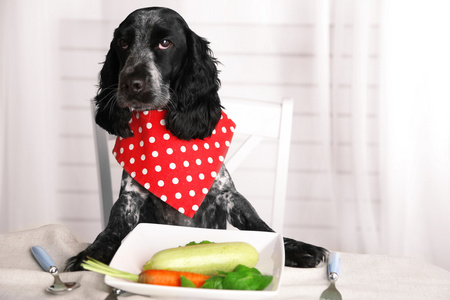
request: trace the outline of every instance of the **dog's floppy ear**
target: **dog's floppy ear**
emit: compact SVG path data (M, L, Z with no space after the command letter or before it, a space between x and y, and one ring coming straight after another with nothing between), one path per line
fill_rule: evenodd
M119 79L120 65L119 59L113 48L113 41L110 49L107 54L103 67L99 75L99 89L97 95L94 100L97 108L95 119L97 124L111 134L123 137L124 138L134 136L128 124L131 117L131 111L127 108L120 108L116 102L118 83Z
M218 78L217 62L208 46L208 42L187 28L186 30L187 46L187 57L183 67L171 83L172 95L173 98L166 115L166 127L177 137L184 140L201 139L210 136L221 116L221 106L218 91L220 87L220 82Z

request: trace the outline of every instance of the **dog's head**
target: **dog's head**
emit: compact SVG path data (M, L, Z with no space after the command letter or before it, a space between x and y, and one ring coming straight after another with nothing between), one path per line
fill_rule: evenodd
M143 110L166 109L166 127L178 138L187 140L208 137L221 117L221 107L218 92L220 85L218 77L217 62L208 46L208 42L194 33L179 14L167 8L151 7L134 11L123 21L115 31L106 60L100 73L100 85L95 101L97 108L95 122L110 133L126 138L133 135L128 125L131 115L131 110Z

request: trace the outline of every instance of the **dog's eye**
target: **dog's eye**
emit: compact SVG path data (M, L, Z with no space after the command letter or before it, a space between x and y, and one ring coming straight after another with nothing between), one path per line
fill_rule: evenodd
M162 50L169 48L172 44L172 42L166 39L163 39L159 44L159 49L164 49Z
M128 49L129 46L127 41L123 39L119 39L118 43L121 48L125 50Z

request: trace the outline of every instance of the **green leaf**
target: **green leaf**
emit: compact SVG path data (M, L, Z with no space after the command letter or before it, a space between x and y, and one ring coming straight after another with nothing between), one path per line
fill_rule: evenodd
M185 245L185 246L189 246L203 244L215 243L210 241L205 240L203 241L202 241L198 243L194 241L191 242Z
M213 276L211 277L205 281L205 283L201 286L202 288L213 289L223 289L223 284L224 276Z
M235 270L226 275L223 281L223 289L242 290L263 290L269 285L273 278L273 276L263 275L255 268L250 268L240 265L235 268Z
M273 281L273 276L266 275L262 275L260 271L255 268L250 268L246 266L242 265L238 265L233 271L228 273L220 272L221 275L213 276L206 281L202 288L217 289L245 290L263 290Z
M260 285L258 289L256 290L263 290L272 282L273 278L273 276L265 275L261 275L260 280Z
M181 281L181 287L183 287L196 288L195 284L187 278L185 276L181 275L180 277Z

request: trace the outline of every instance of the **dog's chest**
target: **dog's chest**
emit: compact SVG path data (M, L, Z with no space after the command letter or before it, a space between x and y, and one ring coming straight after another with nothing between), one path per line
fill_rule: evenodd
M175 209L189 217L194 216L212 185L222 165L230 145L235 126L234 122L224 113L212 135L207 138L188 141L177 139L166 129L164 118L165 110L158 111L133 112L130 127L135 136L127 139L117 138L113 153L119 163L129 175L145 188Z

